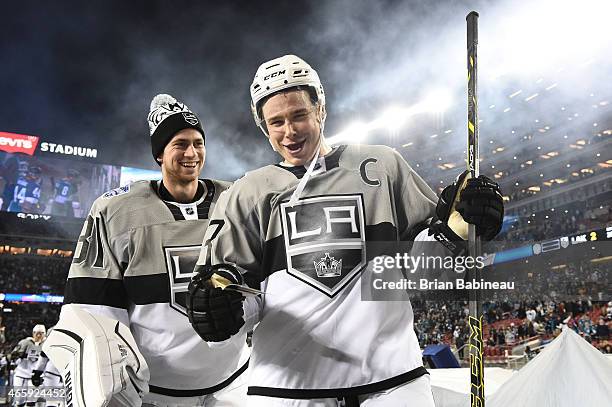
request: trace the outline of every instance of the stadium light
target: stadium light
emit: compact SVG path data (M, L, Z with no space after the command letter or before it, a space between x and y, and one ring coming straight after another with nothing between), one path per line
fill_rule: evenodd
M607 29L612 11L612 3L608 0L590 0L582 7L577 7L575 2L551 0L532 1L529 7L516 7L512 2L495 22L497 35L482 45L482 55L488 55L491 63L487 65L489 74L495 79L508 74L537 74L539 78L544 73L561 73L566 65L587 67L596 56L600 58L609 55L610 37ZM546 50L546 58L542 58L542 50Z
M372 127L367 124L359 122L356 122L351 125L345 130L327 139L330 144L337 144L343 141L361 142L367 135L369 130Z
M441 113L448 109L450 105L452 100L451 95L449 91L444 89L437 89L430 92L426 97L421 104L422 111L426 112L437 113Z
M384 112L380 118L381 125L385 127L390 131L396 131L404 125L411 113L408 109L396 107L391 107Z
M404 125L409 118L417 114L424 113L440 113L446 110L449 106L451 102L450 91L439 89L429 93L423 100L407 108L403 108L395 106L387 109L376 119L368 123L355 123L345 130L327 139L330 144L337 144L344 141L361 142L371 131L385 128L390 131L395 132Z

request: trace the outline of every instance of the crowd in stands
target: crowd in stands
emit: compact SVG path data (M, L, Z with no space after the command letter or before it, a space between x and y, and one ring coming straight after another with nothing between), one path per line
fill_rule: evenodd
M42 294L63 295L65 283L70 265L71 259L67 258L32 255L22 255L2 254L0 258L0 293L27 294ZM20 303L6 302L0 306L4 305L3 310L0 314L0 350L10 350L16 345L18 341L32 335L32 328L37 324L44 324L48 329L58 321L60 304L46 303Z
M14 255L6 254L0 256L0 292L5 293L40 294L45 294L63 295L64 287L71 261L71 258L63 258L34 255Z
M494 251L506 250L525 244L562 237L604 228L612 224L612 205L606 204L593 206L586 203L582 205L573 205L567 210L548 211L532 214L523 214L514 218L511 225L495 238L495 242L489 246Z
M485 303L484 334L485 347L495 348L500 356L505 349L512 353L512 348L530 339L550 339L558 335L562 326L567 325L604 353L612 353L612 343L610 333L612 329L612 303L580 301L556 303L552 302L534 301L530 304L520 303ZM412 304L415 311L415 327L421 348L433 344L448 344L458 351L460 358L467 358L467 347L469 336L469 328L466 323L469 312L467 303L453 302L440 303L436 301L425 301Z
M562 182L557 182L554 180L549 180L546 184L542 183L535 183L531 186L536 186L539 188L537 191L527 188L512 188L507 191L503 189L502 190L509 199L509 202L514 202L535 196L544 194L548 192L555 191L561 186L565 187L572 184L576 184L581 181L601 174L605 174L607 169L597 166L592 167L580 172L570 171L565 175ZM600 186L604 186L603 182Z
M557 335L563 325L567 325L604 353L612 353L612 302L601 301L602 297L609 299L612 273L612 262L593 264L587 261L571 263L558 270L534 273L530 279L513 291L503 295L498 292L495 296L488 297L483 304L483 327L485 347L489 354L500 355L511 353L514 347L531 339L547 340ZM469 329L467 325L468 305L467 301L414 301L413 306L415 314L415 329L422 347L432 344L446 343L457 349L461 358L467 357L467 349L463 347L468 341Z

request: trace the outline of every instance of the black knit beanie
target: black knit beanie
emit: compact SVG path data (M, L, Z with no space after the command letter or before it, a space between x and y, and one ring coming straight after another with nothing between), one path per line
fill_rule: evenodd
M154 159L161 165L157 160L167 144L178 131L188 128L192 128L198 131L205 137L201 123L197 116L184 104L178 101L170 95L166 94L159 94L153 98L150 107L150 111L148 115L148 122L150 131L152 152Z

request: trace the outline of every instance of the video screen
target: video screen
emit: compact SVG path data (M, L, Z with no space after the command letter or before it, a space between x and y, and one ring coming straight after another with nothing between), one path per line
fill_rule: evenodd
M95 199L107 191L130 183L140 179L161 179L161 172L137 168L108 165L82 161L30 156L18 153L0 152L0 199L1 211L79 218L85 217Z

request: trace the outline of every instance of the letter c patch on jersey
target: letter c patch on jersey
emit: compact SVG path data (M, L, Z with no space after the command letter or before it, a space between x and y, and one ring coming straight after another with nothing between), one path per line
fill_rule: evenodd
M301 199L292 207L286 202L280 204L282 220L283 235L286 251L287 273L331 297L335 295L360 273L366 263L365 242L365 225L363 199L361 194L349 195L328 195Z
M376 163L378 160L374 158L368 158L361 162L360 167L360 172L361 178L367 185L374 186L379 186L380 184L380 180L378 179L372 179L368 177L367 170L367 165L370 164Z

